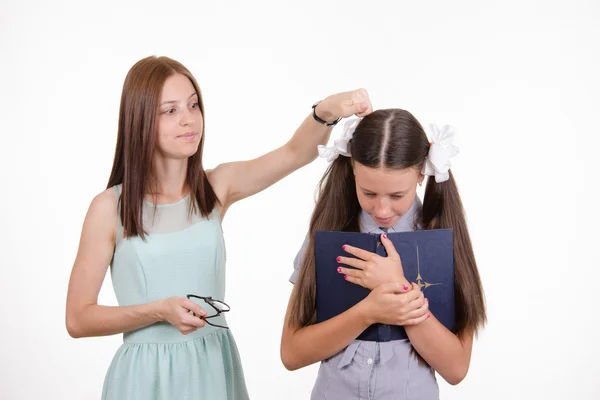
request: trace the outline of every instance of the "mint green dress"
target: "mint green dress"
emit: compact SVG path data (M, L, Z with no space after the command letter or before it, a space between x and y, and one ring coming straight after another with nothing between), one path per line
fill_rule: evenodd
M219 213L216 208L207 219L197 215L188 216L189 196L173 204L157 205L144 201L143 220L147 234L145 242L138 237L125 239L121 238L122 228L120 221L111 268L112 283L119 305L124 306L141 304L174 296L184 297L189 293L225 301L225 247ZM208 325L185 336L169 323L162 322L123 334L123 342L112 360L105 379L102 398L106 400L197 400L201 399L220 400L246 400L248 396L238 351L231 330ZM209 320L219 325L228 326L224 315ZM118 199L121 191L121 184L113 188Z

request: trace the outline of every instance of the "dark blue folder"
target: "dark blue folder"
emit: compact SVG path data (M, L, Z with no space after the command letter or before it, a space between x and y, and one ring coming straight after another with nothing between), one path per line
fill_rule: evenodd
M388 233L388 237L392 242L400 255L405 276L408 281L417 283L429 301L429 309L442 324L452 331L455 325L454 269L453 256L453 238L451 228L393 233ZM325 321L347 310L368 296L370 290L346 281L337 270L339 265L335 259L339 256L353 257L342 250L342 245L346 244L366 250L383 256L387 254L378 234L346 232L318 231L315 237L316 275L316 316L317 322ZM402 326L375 324L365 330L357 339L361 340L378 341L382 342L408 338Z

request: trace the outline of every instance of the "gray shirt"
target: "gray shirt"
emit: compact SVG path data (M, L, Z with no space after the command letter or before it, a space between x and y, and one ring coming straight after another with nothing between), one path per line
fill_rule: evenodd
M419 364L417 358L411 354L412 346L408 340L401 340L386 342L378 342L354 340L350 345L335 355L321 362L316 382L312 392L311 400L350 400L354 399L359 400L435 400L439 399L439 391L433 368ZM415 196L415 201L409 210L394 227L388 229L388 232L400 232L413 230L413 221L422 202ZM360 217L360 232L383 233L369 214L362 210ZM295 283L298 279L301 260L306 250L308 241L308 236L304 242L294 261L294 270L289 281Z

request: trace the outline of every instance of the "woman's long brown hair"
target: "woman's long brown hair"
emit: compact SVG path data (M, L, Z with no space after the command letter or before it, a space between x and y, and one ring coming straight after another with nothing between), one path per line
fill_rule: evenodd
M150 56L139 61L133 65L126 77L122 91L118 127L118 134L113 165L107 188L122 183L122 192L120 200L120 216L122 223L124 237L140 236L143 240L146 233L143 228L142 213L143 199L148 192L156 192L153 176L153 155L156 150L157 130L157 117L161 94L165 82L171 75L180 74L186 76L192 84L198 96L200 110L204 118L204 108L199 86L189 70L180 63L167 57ZM204 216L208 216L218 202L217 196L208 180L202 165L202 156L205 133L203 121L202 136L197 152L188 159L186 182L190 189L190 213L197 212Z
M410 112L398 109L377 110L361 120L350 143L351 158L341 156L332 162L319 183L317 201L309 226L309 242L306 252L301 259L300 273L293 296L289 324L301 327L314 323L316 315L316 294L314 236L318 230L359 232L359 217L361 209L357 197L351 159L369 168L404 169L414 167L421 168L429 152L430 145L422 126ZM428 177L423 204L415 221L415 229L453 229L454 241L455 292L457 324L454 333L475 332L487 322L483 290L466 223L463 207L453 175L450 172L450 179L438 184L433 177Z

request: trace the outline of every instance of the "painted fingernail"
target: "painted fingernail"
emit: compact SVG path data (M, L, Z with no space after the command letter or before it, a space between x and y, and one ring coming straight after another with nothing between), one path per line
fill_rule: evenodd
M426 318L429 318L430 316L430 314L428 314Z
M346 250L346 247L348 246L344 245L342 247L343 250Z
M336 259L338 263L339 261L340 263L341 258L339 255Z
M348 280L346 279L348 279L347 275L344 275L344 279Z
M408 286L404 285L403 288L404 290L408 290Z
M425 301L428 302L429 301L428 298L425 298Z
M383 236L384 239L387 239L387 234L384 233Z
M337 270L337 272L341 272L342 268L340 267L338 267Z

